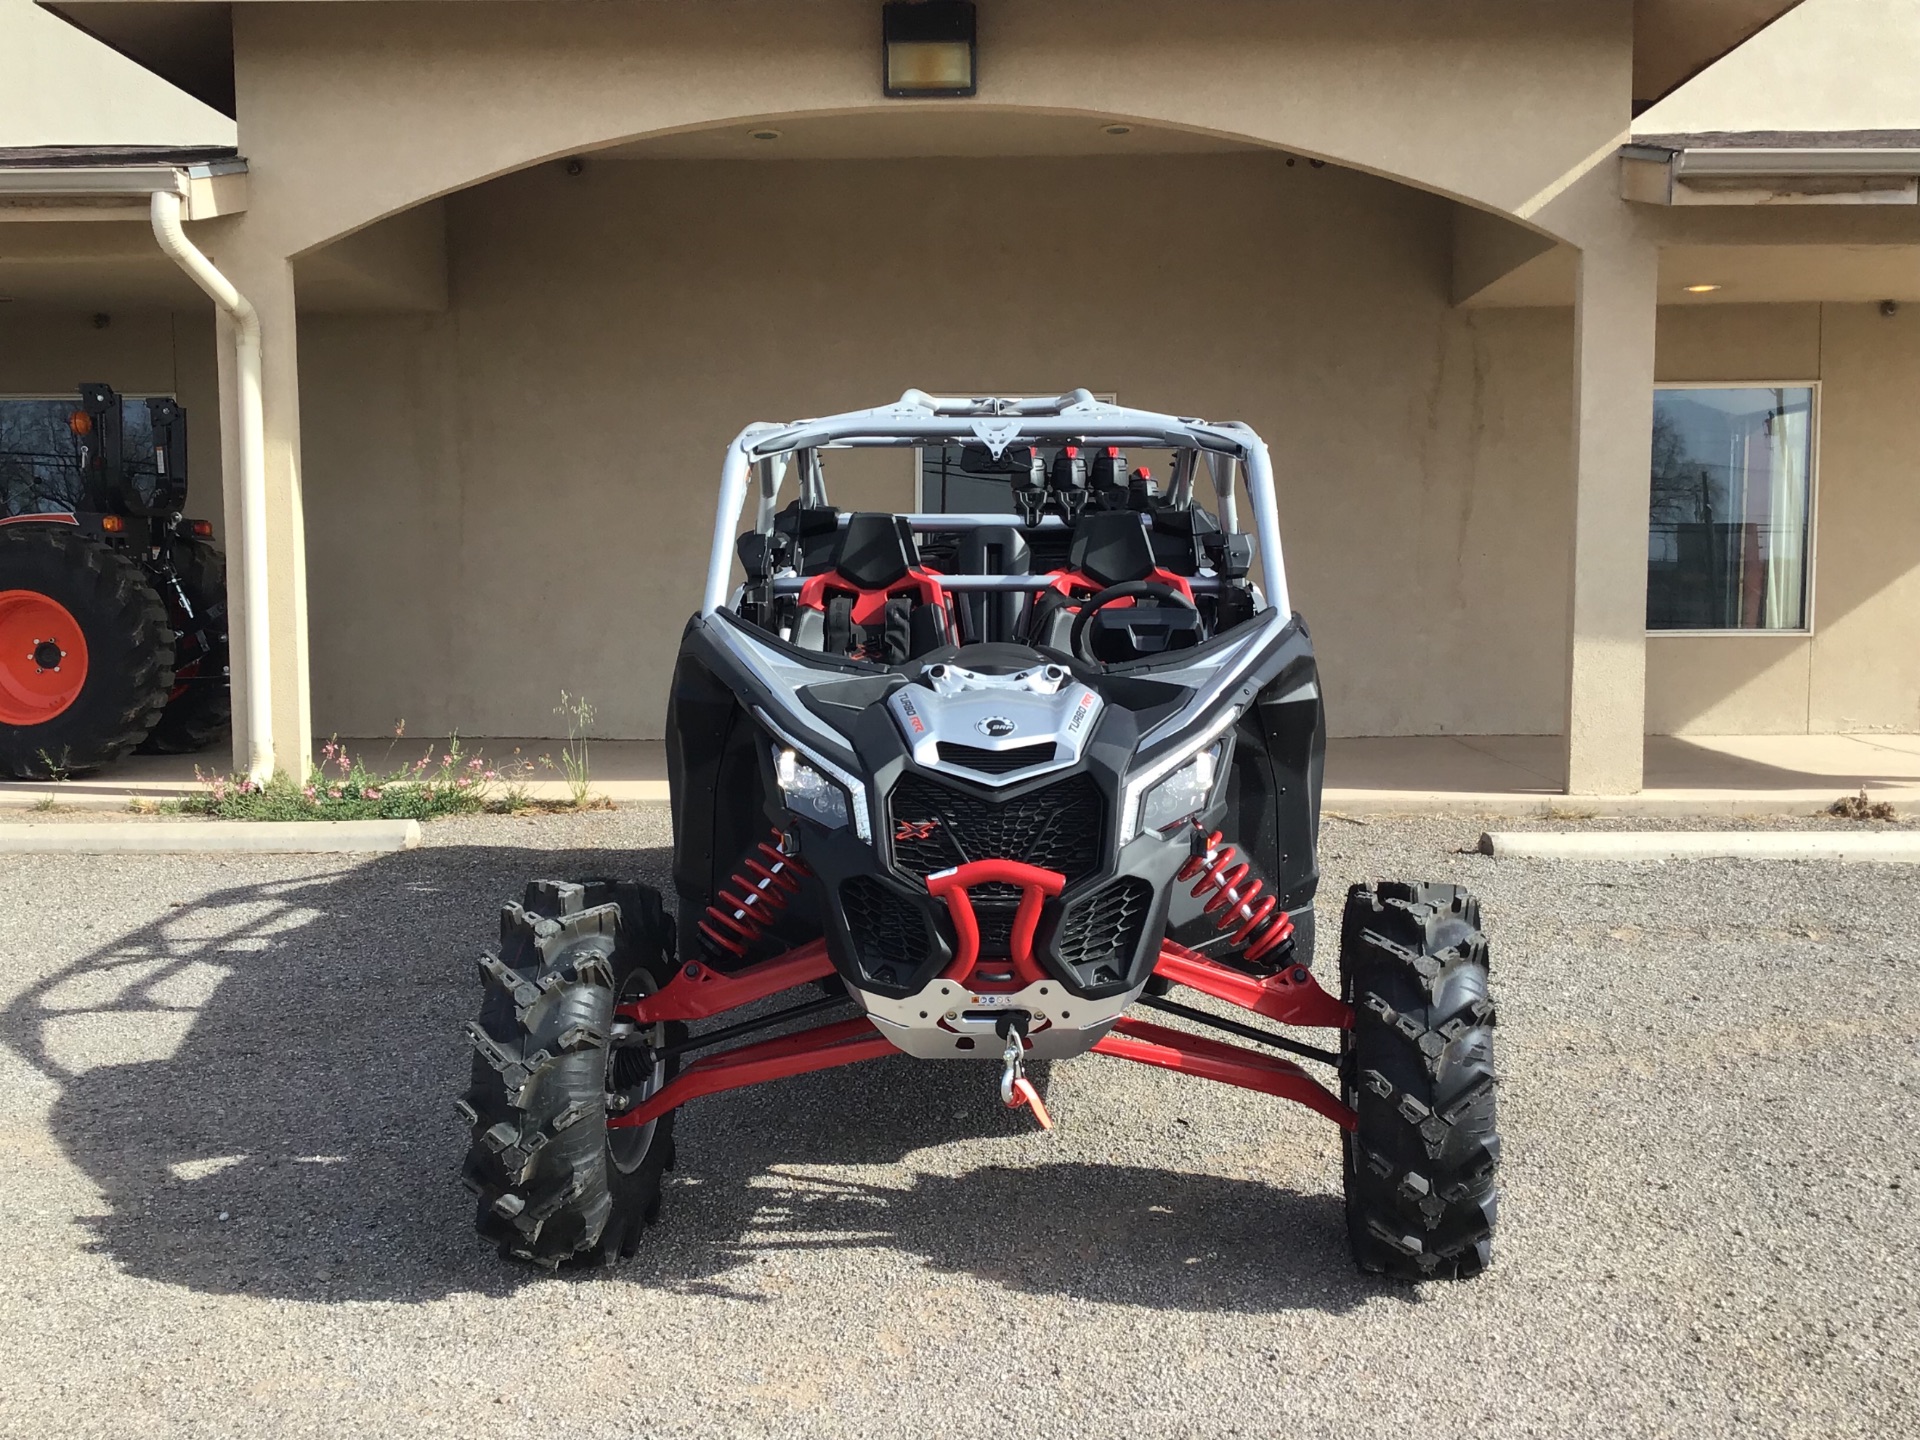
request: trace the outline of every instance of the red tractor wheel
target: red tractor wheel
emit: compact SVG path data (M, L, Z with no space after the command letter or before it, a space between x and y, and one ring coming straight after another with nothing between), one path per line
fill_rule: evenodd
M0 776L33 780L83 773L112 761L139 743L157 719L173 684L173 634L160 600L142 571L128 558L69 527L33 523L0 528Z
M82 692L89 665L84 631L67 608L51 597L30 589L0 590L0 723L21 728L49 722L69 708Z

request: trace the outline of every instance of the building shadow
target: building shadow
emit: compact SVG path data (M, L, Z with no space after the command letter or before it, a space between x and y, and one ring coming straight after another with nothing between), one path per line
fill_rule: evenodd
M1836 797L1861 787L1910 787L1920 783L1920 765L1900 755L1860 746L1861 767L1858 771L1814 770L1739 755L1677 736L1647 736L1646 763L1649 788L1683 785L1699 789L1768 791L1789 790L1831 790ZM1811 738L1845 740L1844 736Z
M0 1014L0 1039L58 1086L47 1123L62 1151L100 1190L99 1213L80 1217L92 1248L130 1275L205 1292L328 1302L423 1302L459 1292L505 1295L545 1274L505 1262L473 1235L473 1200L456 1178L466 1133L452 1106L471 1064L462 1029L480 995L472 960L495 939L497 905L535 870L546 875L627 874L661 883L666 851L549 853L510 847L436 847L355 863L323 877L236 886L208 894L100 947L25 991ZM899 1057L702 1100L685 1115L662 1219L638 1255L610 1273L637 1283L694 1290L748 1288L752 1260L780 1250L888 1248L918 1257L932 1270L974 1275L1015 1289L1194 1310L1342 1309L1396 1290L1362 1279L1347 1258L1339 1200L1244 1180L1063 1160L921 1176L903 1188L823 1176L822 1167L892 1164L912 1151L966 1139L1051 1144L993 1102L981 1066L922 1064Z

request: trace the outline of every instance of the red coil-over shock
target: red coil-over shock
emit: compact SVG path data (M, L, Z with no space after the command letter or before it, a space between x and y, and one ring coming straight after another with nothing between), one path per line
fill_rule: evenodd
M697 928L716 953L725 952L736 959L744 959L750 946L758 940L799 890L799 881L812 873L799 861L780 850L781 832L775 828L772 842L760 841L727 883L716 892L716 901L709 904Z
M1258 877L1248 884L1252 864L1241 858L1236 845L1224 840L1220 830L1205 834L1198 852L1177 872L1177 881L1197 880L1190 893L1196 899L1211 890L1216 891L1203 907L1203 913L1213 917L1217 930L1230 931L1229 945L1244 948L1244 959L1252 963L1291 940L1294 927L1289 915L1282 910L1277 895L1261 896L1266 884Z

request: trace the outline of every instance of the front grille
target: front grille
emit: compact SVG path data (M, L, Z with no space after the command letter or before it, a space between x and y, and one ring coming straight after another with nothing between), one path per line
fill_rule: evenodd
M1103 852L1106 801L1094 780L1082 774L1021 796L1004 800L971 795L916 774L908 774L895 786L889 801L895 863L902 870L922 878L972 860L1007 858L1061 873L1069 884L1098 870Z
M969 895L974 908L979 935L979 955L990 958L1005 958L1011 954L1011 934L1021 895L1020 887L1006 882L988 882L970 887Z
M866 973L886 982L902 981L925 961L930 951L926 924L918 907L869 875L857 875L842 882L839 895L847 926Z
M938 743L938 755L942 763L986 774L1003 774L1051 762L1055 758L1056 746L1050 741L1002 750L991 750L959 743L942 741Z
M1119 980L1136 952L1153 903L1152 886L1140 877L1124 877L1071 906L1061 919L1055 945L1062 960L1071 967L1100 965L1112 972L1098 980Z

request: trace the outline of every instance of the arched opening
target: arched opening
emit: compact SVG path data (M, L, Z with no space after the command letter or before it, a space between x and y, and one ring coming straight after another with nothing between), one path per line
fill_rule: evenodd
M911 386L954 393L1053 393L1079 386L1148 408L1251 422L1273 446L1293 591L1324 654L1336 734L1551 733L1559 727L1565 637L1528 617L1564 605L1565 557L1536 537L1564 533L1569 330L1564 312L1468 312L1454 307L1455 203L1432 192L1246 141L1101 115L931 107L741 122L633 141L519 170L382 221L300 261L301 420L316 732L378 735L403 717L413 732L551 736L560 691L590 696L609 737L658 737L678 629L697 601L723 448L742 425L875 405ZM828 479L842 505L910 508L916 472L894 455L841 458ZM1502 654L1513 682L1486 694L1441 684L1434 664L1487 650Z

